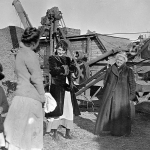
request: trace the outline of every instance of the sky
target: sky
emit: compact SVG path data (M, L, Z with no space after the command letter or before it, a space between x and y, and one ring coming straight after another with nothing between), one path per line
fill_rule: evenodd
M125 34L116 34L111 36L123 37L128 38L132 40L136 40L139 36L141 32L147 32L142 34L147 38L150 34L150 27L150 0L20 0L21 3L31 22L32 26L36 27L40 26L41 17L45 16L47 9L51 9L53 7L58 7L62 13L63 17L66 27L73 28L81 30L81 34L86 34L87 30L94 31L97 33L103 34L122 33L127 33ZM13 25L18 26L23 28L23 27L15 9L12 5L13 0L0 0L0 29L8 26ZM128 34L130 33L139 33L139 34Z

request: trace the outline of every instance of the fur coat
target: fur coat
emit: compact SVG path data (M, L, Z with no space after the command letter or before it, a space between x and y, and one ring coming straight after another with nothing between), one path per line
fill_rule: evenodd
M96 123L94 132L95 134L99 134L103 131L110 131L111 135L118 136L129 134L130 134L131 130L131 112L130 101L132 101L135 96L136 82L135 84L134 74L131 68L127 67L126 64L123 65L119 68L117 68L116 64L114 64L107 70L104 81L103 95L101 101L102 101Z

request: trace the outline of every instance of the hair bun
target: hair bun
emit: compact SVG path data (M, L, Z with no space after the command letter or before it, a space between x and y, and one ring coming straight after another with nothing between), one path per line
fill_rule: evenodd
M29 27L27 28L26 28L22 36L21 40L23 43L27 43L30 44L32 42L37 42L38 38L39 40L40 35L40 31L37 29L33 27Z

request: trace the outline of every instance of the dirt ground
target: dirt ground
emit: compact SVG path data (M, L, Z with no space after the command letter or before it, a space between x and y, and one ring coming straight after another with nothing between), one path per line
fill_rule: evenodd
M93 134L94 126L95 126L96 118L95 113L90 110L86 111L82 109L81 116L77 117L75 117L74 124L74 129L72 132L72 136L75 137L71 140L66 140L64 137L65 129L63 128L59 128L59 138L60 138L59 142L54 142L51 137L50 135L45 135L44 138L44 150L150 150L150 115L141 113L136 113L132 126L132 132L130 136L128 137L123 137L125 136L119 137L114 137L107 134L108 135L97 136Z

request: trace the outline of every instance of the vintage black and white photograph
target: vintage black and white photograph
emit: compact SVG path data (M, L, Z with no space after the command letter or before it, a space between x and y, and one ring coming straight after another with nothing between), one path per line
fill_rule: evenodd
M0 150L150 150L150 20L149 16L150 12L150 0L0 0Z

